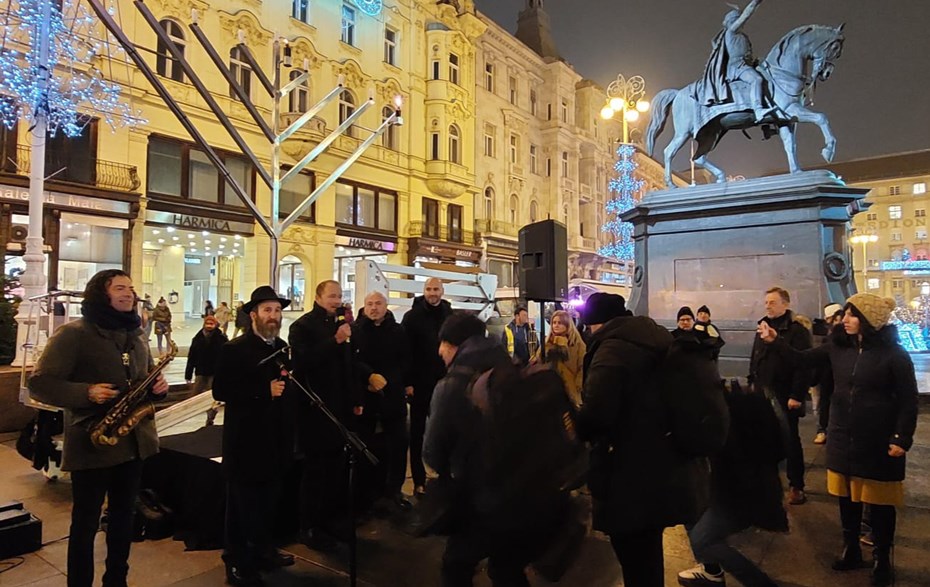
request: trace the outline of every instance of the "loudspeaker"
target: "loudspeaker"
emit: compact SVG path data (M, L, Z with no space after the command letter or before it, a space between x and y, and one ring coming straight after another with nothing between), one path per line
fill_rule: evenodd
M542 301L563 301L567 298L568 282L567 243L567 231L564 225L553 220L546 220L525 226L519 230L519 252L520 296L529 300Z

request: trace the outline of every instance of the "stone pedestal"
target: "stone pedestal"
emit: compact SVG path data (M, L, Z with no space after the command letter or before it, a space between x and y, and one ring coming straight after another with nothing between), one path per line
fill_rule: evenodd
M833 302L842 303L855 292L848 231L851 214L868 206L860 201L869 190L848 187L828 171L813 171L789 175L652 192L643 199L640 205L624 214L623 219L634 224L635 262L634 284L629 306L636 315L648 315L662 324L674 329L678 308L688 304L695 312L700 305L707 305L726 342L721 354L721 373L727 376L745 376L757 320L764 315L764 291L775 285L790 291L793 311L813 318L819 317L824 305Z

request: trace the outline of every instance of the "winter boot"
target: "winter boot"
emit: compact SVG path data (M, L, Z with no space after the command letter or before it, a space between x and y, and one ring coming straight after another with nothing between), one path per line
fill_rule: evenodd
M884 587L892 584L893 580L894 572L890 554L890 548L880 548L876 547L873 552L874 562L871 574L871 579L870 584L875 587Z
M871 505L874 545L873 555L874 561L871 576L871 585L881 587L893 584L894 572L891 555L892 551L896 524L896 511L894 506L882 505Z
M862 504L853 502L848 498L839 498L841 524L843 529L844 548L841 557L833 562L832 569L836 571L848 571L864 567L861 547L859 541L859 533L862 516Z

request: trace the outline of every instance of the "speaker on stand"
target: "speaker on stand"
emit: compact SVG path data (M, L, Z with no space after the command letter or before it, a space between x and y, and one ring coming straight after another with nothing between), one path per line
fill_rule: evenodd
M541 358L545 361L546 322L543 302L552 301L566 301L568 293L567 231L565 225L553 220L546 220L524 226L518 232L519 260L520 294L524 299L541 302L540 342Z

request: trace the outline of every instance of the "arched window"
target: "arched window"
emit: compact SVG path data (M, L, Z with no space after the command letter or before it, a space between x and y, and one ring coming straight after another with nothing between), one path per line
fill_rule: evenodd
M355 111L355 100L350 91L346 90L341 92L339 99L339 121L340 125L346 121ZM354 136L354 126L349 128L345 135L349 136Z
M237 46L230 49L230 61L229 66L231 74L247 96L250 96L251 78L252 71L250 66L246 60L243 51ZM234 98L239 99L231 85L230 90L230 96Z
M398 150L399 138L398 139L399 127L392 124L386 128L381 137L383 147L393 150ZM382 111L382 124L389 118L394 115L395 110L390 106L385 106Z
M519 221L519 200L516 194L513 194L510 198L509 220L512 225L517 226Z
M530 204L530 222L536 222L538 219L538 204L534 199Z
M169 53L166 44L159 38L157 43L156 54L156 69L158 74L162 76L182 83L184 79L182 68ZM159 24L169 37L174 45L183 55L186 43L182 27L175 21L168 19L162 19Z
M484 218L490 221L493 217L493 201L494 191L492 187L487 187L484 192Z
M454 163L461 164L460 132L457 126L453 124L449 128L449 161Z
M307 111L309 102L309 77L304 83L296 87L288 94L288 108L290 113L303 113ZM304 72L295 68L289 73L289 79L292 81L301 76Z

